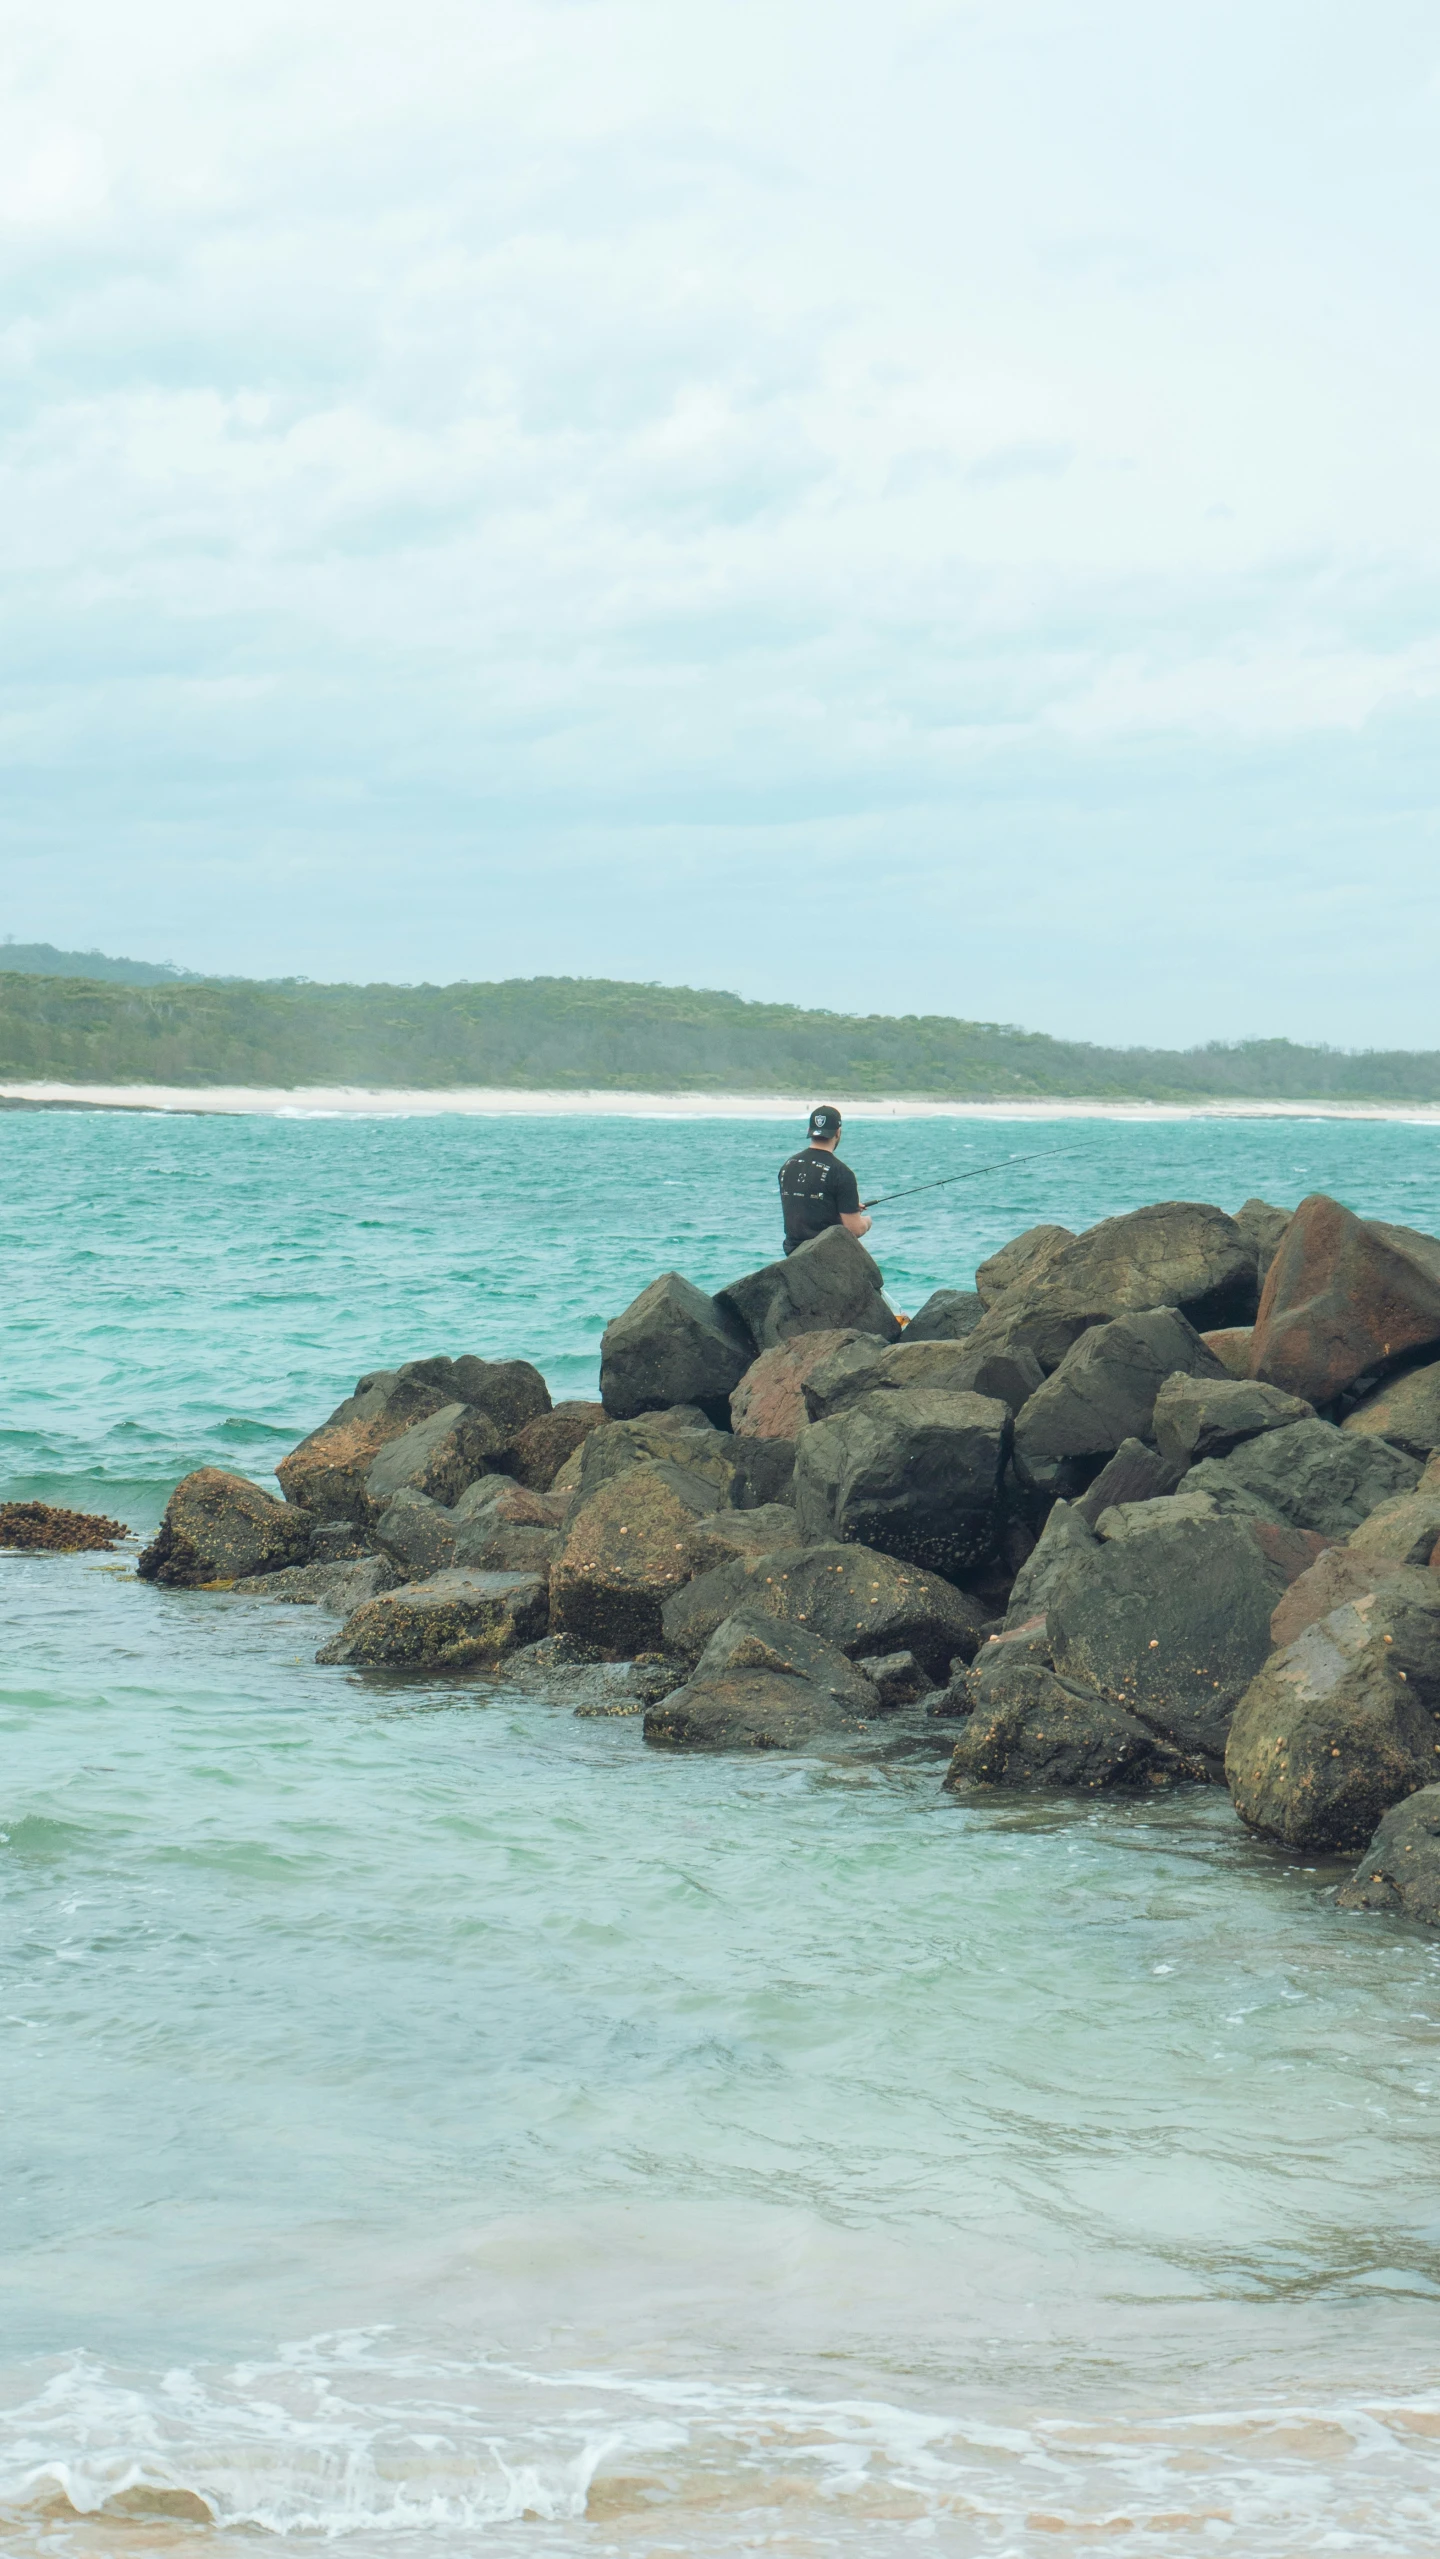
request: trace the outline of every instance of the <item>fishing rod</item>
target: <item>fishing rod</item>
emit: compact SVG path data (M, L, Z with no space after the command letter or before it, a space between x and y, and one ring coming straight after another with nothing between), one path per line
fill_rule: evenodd
M1030 1155L1005 1159L980 1167L966 1169L960 1172L861 1202L861 1209L865 1210L919 1193L1014 1166L1042 1160L1052 1160L1086 1151L1082 1149L1046 1150Z

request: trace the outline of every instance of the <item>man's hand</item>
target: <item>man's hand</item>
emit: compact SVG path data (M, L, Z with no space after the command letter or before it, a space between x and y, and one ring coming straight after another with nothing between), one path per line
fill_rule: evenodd
M857 1238L863 1237L870 1230L872 1222L868 1216L862 1213L842 1213L840 1221L846 1231Z

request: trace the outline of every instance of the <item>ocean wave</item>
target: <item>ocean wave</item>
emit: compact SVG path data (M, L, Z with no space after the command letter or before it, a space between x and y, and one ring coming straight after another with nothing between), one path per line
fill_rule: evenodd
M343 2540L358 2550L455 2550L524 2522L526 2552L662 2548L718 2554L769 2546L881 2552L922 2540L955 2555L1085 2551L1134 2532L1148 2551L1231 2548L1251 2559L1293 2559L1302 2550L1364 2553L1364 2559L1431 2559L1440 2522L1440 2396L992 2423L880 2400L808 2397L755 2382L528 2367L415 2350L374 2331L316 2338L220 2373L177 2368L144 2382L77 2355L0 2414L0 2506L10 2547L97 2549L88 2526L125 2521L127 2548L146 2547L145 2523Z

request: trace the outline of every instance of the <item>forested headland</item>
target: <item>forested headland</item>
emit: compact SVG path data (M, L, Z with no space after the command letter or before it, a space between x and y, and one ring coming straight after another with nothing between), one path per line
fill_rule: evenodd
M1440 1053L1312 1048L1282 1040L1256 1040L1177 1051L1071 1042L1009 1026L936 1016L856 1016L743 1000L722 992L562 977L413 987L186 980L134 985L12 969L0 972L0 1079L105 1084L400 1087L421 1090L480 1086L950 1098L1248 1099L1252 1100L1440 1101Z

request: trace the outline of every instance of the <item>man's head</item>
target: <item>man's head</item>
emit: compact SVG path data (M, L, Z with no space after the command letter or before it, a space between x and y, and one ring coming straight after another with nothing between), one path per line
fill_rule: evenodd
M809 1122L809 1141L812 1146L833 1149L838 1143L842 1128L841 1113L833 1105L818 1105L812 1111Z

